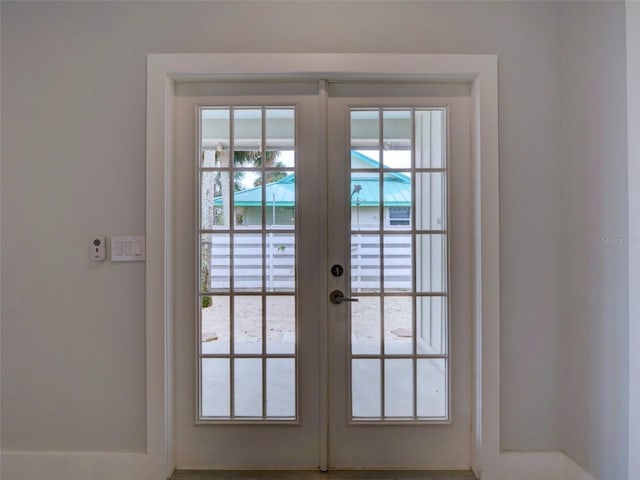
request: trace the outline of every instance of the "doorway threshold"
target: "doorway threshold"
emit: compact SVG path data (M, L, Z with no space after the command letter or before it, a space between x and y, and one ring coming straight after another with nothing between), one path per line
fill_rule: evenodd
M318 470L176 470L170 480L476 480L475 475L469 470L331 470L327 472L322 472Z

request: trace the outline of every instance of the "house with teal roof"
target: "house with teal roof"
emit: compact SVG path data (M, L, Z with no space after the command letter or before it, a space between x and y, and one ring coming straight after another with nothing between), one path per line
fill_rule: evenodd
M396 226L409 225L411 216L411 177L406 173L385 169L382 174L383 178L381 189L380 180L380 173L371 170L379 168L379 162L357 151L351 151L352 174L351 187L352 225L362 228L378 228L379 224L381 196L383 203L383 221L385 226ZM266 185L264 198L266 209L266 225L293 225L295 217L296 180L294 174L290 174L280 179ZM238 225L256 226L261 224L261 208L263 200L263 187L259 186L235 192L233 197L235 218ZM221 206L221 197L214 199L214 206Z

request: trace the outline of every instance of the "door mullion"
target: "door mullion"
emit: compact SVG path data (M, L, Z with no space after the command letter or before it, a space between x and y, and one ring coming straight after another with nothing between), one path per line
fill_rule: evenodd
M412 342L412 352L413 356L412 361L413 403L413 414L414 418L418 418L417 408L418 398L417 353L418 353L417 346L418 329L417 314L417 300L416 293L417 287L416 283L417 268L413 267L411 275L411 287L412 297L411 301L412 317L412 329L413 333ZM415 265L416 251L416 231L417 225L416 221L417 199L417 180L415 170L415 147L416 142L415 135L415 109L411 109L411 142L410 163L413 173L411 176L411 213L410 219L411 235L411 252L412 264Z
M230 260L230 283L229 287L230 295L230 346L229 350L230 354L229 360L230 368L230 417L235 418L235 319L235 260L235 235L234 222L229 221L229 226L230 234L229 238ZM233 189L235 145L234 119L235 115L235 109L231 107L229 118L229 158L228 162L230 170L229 175L229 201L230 203L229 208L231 212L234 206L231 193Z
M266 119L265 108L261 107L261 143L260 147L261 153L261 165L260 174L262 175L261 184L261 194L262 198L261 203L261 219L262 229L261 233L262 263L261 267L262 271L261 304L262 305L261 312L261 365L262 401L262 417L266 419L267 413L267 384L266 377L267 373L266 346L266 327L267 303L266 299L267 283L267 247L266 220L266 139Z

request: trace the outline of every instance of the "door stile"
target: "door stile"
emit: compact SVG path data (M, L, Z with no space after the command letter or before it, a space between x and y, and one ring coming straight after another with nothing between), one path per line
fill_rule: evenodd
M319 445L319 466L321 471L326 472L329 466L329 401L329 336L328 332L329 324L329 317L325 315L319 332L320 346L319 378L320 384L319 388L320 394L319 404L320 408L319 417L319 430L320 434ZM325 185L329 185L328 138L328 81L319 79L318 86L318 123L319 127L318 136L318 156L324 166ZM321 279L328 275L328 264L325 264L325 268L321 275ZM325 227L325 244L329 244L328 229ZM327 206L329 194L323 200ZM328 291L325 287L324 294Z

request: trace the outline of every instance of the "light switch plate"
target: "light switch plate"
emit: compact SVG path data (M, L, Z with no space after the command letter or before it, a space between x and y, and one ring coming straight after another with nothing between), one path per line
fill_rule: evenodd
M111 254L111 261L143 261L146 259L145 238L144 236L115 236L111 238L110 252Z

